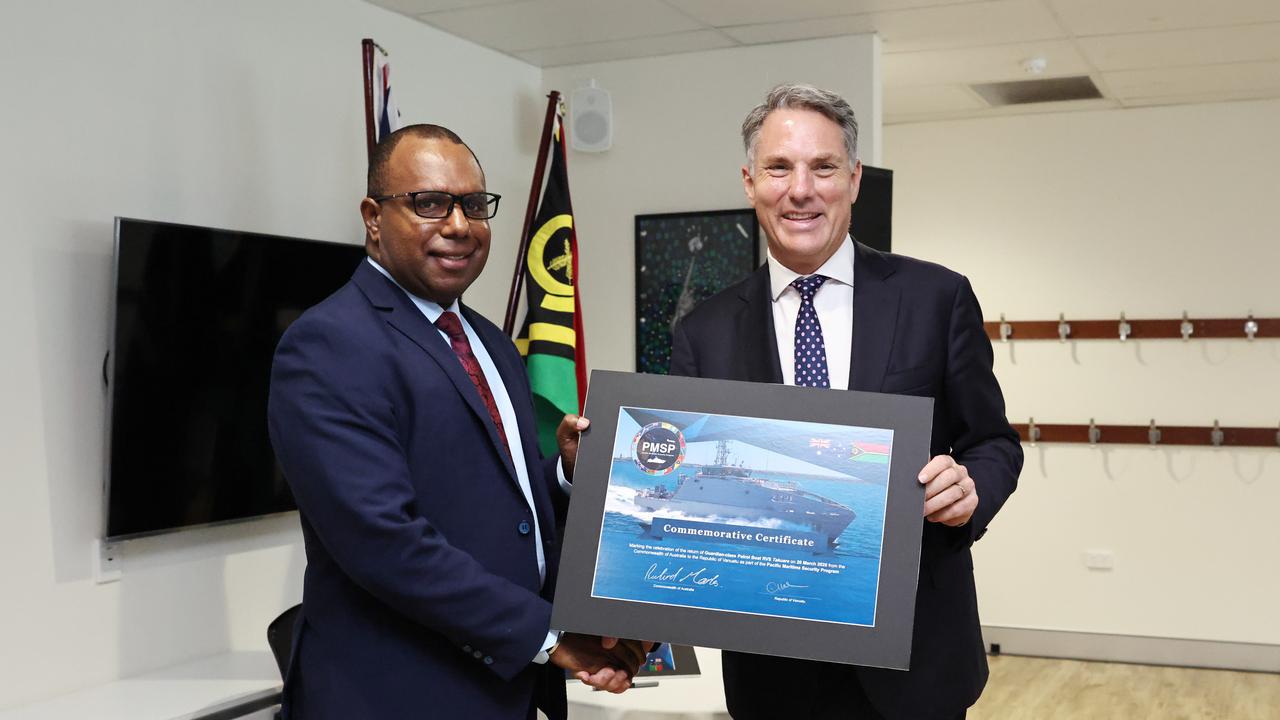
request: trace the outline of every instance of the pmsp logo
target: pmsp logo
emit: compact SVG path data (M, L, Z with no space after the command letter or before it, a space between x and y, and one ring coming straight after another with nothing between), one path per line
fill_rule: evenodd
M666 475L675 470L684 460L686 449L685 439L679 429L667 422L655 422L642 427L632 440L632 455L637 466L645 473L651 475Z

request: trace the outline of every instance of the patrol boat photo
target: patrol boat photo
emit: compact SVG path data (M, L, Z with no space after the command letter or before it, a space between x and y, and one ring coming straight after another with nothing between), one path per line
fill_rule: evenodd
M715 464L703 466L696 474L681 473L674 491L660 484L636 494L635 505L651 512L676 511L687 515L743 518L747 520L777 520L809 527L815 532L826 536L829 546L834 548L840 535L856 517L853 509L821 495L800 489L795 482L767 480L751 476L751 470L729 463L728 440L718 440Z

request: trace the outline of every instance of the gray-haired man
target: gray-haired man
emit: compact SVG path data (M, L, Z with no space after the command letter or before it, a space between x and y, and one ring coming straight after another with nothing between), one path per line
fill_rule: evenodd
M801 84L776 87L742 124L748 164L742 168L744 187L768 238L769 261L745 281L705 301L681 321L674 333L671 374L926 396L935 398L930 461L918 475L925 488L922 552L910 670L905 672L728 652L724 653L724 682L730 714L738 720L789 718L961 718L981 693L988 673L979 624L970 550L1014 489L1023 461L1018 436L1005 419L1003 397L992 371L993 356L976 298L966 278L940 266L873 250L848 236L851 203L856 201L862 169L856 154L857 124L849 104L836 94Z

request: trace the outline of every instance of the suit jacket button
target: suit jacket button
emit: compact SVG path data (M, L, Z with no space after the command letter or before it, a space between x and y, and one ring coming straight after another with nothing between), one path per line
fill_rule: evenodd
M477 650L473 653L473 657L477 659L481 659L484 655L482 652Z
M488 665L492 665L494 661L492 657L486 655L483 659L484 664Z
M469 653L473 652L472 646L468 645L464 645L462 649L465 653Z
M527 521L521 521L518 526L518 530L521 535L528 535L531 531L531 524Z

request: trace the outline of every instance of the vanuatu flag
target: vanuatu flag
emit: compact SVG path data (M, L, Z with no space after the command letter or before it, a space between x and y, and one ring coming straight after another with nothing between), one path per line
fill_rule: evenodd
M888 464L890 448L888 445L871 443L857 442L853 442L850 448L850 459L856 462L865 462L879 464Z
M525 359L537 415L539 444L545 456L556 453L555 431L564 413L580 413L586 389L585 352L578 287L577 243L568 183L565 142L562 124L562 112L558 110L551 131L551 166L539 209L531 226L524 263L527 313L515 343Z

